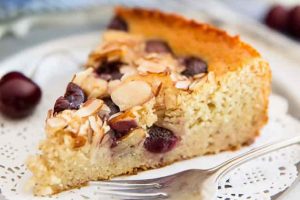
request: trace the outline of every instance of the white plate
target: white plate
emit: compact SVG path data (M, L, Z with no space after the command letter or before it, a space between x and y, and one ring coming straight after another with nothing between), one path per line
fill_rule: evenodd
M37 197L33 197L30 191L24 191L25 184L31 174L25 169L24 162L29 155L36 153L38 142L44 137L43 128L47 110L52 107L56 98L64 93L65 87L71 78L73 73L79 70L78 63L84 63L90 50L99 43L100 33L91 33L89 34L76 36L49 42L20 53L8 59L0 64L0 76L9 71L15 69L29 73L34 65L39 64L39 69L35 75L35 79L42 88L43 92L42 101L33 115L21 121L10 121L0 116L0 186L2 194L7 200L52 199L66 200L75 199L103 199L94 195L98 188L92 187L86 187L62 193L51 198L46 197L42 198ZM270 196L282 190L290 184L296 178L297 172L293 163L300 161L300 147L294 146L252 161L231 173L220 185L218 192L219 199L225 199L230 200L237 199L238 194L245 194L240 199L245 199L249 196L254 199L269 199ZM288 105L284 99L278 96L272 95L270 109L270 120L267 126L263 129L262 134L253 145L235 152L226 152L215 155L205 156L175 163L175 164L159 169L142 172L137 175L123 178L152 178L170 174L187 169L194 168L206 168L214 166L238 154L265 143L272 141L294 136L300 129L300 124L294 119L286 114ZM224 187L225 184L232 187ZM230 180L225 183L228 178Z

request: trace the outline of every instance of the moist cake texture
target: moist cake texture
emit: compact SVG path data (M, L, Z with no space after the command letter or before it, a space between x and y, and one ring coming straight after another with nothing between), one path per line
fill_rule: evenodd
M241 41L237 36L232 36L207 24L203 24L174 15L152 10L123 8L118 7L107 31L103 33L101 44L91 52L84 70L76 74L68 85L65 94L57 99L53 109L49 110L45 125L46 139L40 143L40 153L28 159L27 165L33 174L31 181L35 195L47 195L84 185L89 181L107 179L124 174L132 174L138 171L160 167L181 160L207 154L212 154L227 150L237 149L252 142L268 119L267 113L271 74L268 64L255 49Z

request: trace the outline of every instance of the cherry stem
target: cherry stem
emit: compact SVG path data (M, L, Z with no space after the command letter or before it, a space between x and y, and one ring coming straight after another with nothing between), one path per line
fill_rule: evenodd
M36 63L33 67L32 66L27 74L27 77L34 79L40 67L44 61L50 57L55 55L57 54L62 55L69 58L71 60L79 67L83 66L82 62L73 55L69 50L63 49L58 49L56 50L43 55Z

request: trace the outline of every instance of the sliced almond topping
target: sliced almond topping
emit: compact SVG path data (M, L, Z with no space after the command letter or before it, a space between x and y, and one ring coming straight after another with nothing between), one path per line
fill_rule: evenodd
M188 89L190 84L191 84L191 81L190 80L187 80L183 81L177 81L175 85L176 88L181 89Z
M101 128L103 124L102 120L97 116L95 117L96 116L91 116L88 118L92 129L95 133L100 133Z
M178 75L174 73L171 73L170 76L171 80L174 81L174 82L179 80Z
M115 151L122 151L128 149L128 147L135 146L139 144L139 143L143 141L143 140L146 136L146 132L142 129L136 129L130 133L122 138L121 142L120 140L117 146L112 149Z
M85 92L88 96L90 99L91 97L94 98L101 97L107 93L107 85L108 85L107 81L104 80L97 77L96 78L96 74L92 71L95 71L91 68L88 68L88 69L82 72L77 73L74 77L72 81L74 83L81 87Z
M104 120L110 117L109 116L109 115L111 111L109 107L105 104L104 103L100 110L98 114L98 115L100 118L100 119Z
M47 119L46 123L48 127L52 129L52 130L56 130L63 129L67 124L67 123L64 119L55 117Z
M65 129L66 131L74 133L78 133L81 125L81 123L79 119L76 118L78 117L74 117L68 124L68 125Z
M110 116L109 119L110 120L114 119L115 120L118 118L123 119L124 117L122 116L126 113L119 112L117 113L116 113Z
M143 56L143 57L136 60L135 63L138 67L138 71L142 73L148 72L153 73L160 73L172 71L176 71L181 70L180 67L179 65L178 67L178 63L172 56L168 54L163 54L151 53Z
M90 99L84 103L81 108L77 111L76 112L75 114L80 117L86 117L91 115L97 112L102 107L103 103L103 101L98 99Z
M79 86L81 86L85 80L93 71L93 69L91 68L89 68L84 71L76 73L74 77L73 78L72 82L78 85Z
M102 128L103 123L101 119L97 116L98 117L90 116L89 119L90 124L92 129L94 132L94 136L92 140L94 142L92 142L94 146L96 146L100 144L104 136L104 132Z
M157 83L159 82L155 82L158 84L153 84L152 87L155 97L156 95L157 97L162 87L162 82Z
M132 119L136 116L130 111L132 110L130 110L123 112L119 112L114 114L110 116L109 121L114 120L130 119Z
M200 79L197 79L192 82L189 86L189 90L193 90L192 91L197 89L198 87L202 85L208 81L208 76L205 76Z
M173 82L182 81L188 80L190 79L180 74L176 73L171 73L170 75L171 79Z
M144 73L148 72L155 73L161 73L166 71L167 70L167 66L162 64L163 63L157 63L152 61L144 60L140 59L142 60L137 61L137 62L139 66L138 68L137 68L139 72L143 72Z
M197 74L192 77L195 79L199 79L205 76L207 73L199 73L201 74Z
M115 45L111 43L107 43L103 45L102 48L97 49L89 56L93 59L94 57L94 60L100 60L105 59L112 60L116 59L120 57L122 53L122 51L120 47Z
M150 85L143 81L132 81L130 82L124 83L112 91L111 96L112 99L115 104L119 107L121 111L125 110L134 106L140 105L144 103L150 99L153 96L152 91Z
M90 128L90 124L88 120L87 120L80 126L79 130L78 135L83 136L83 135L87 135L89 131L88 129Z
M113 80L109 82L108 85L108 92L110 95L112 91L118 87L121 83L121 81L119 80Z
M96 78L96 77L91 75L91 76L88 77L82 85L83 90L87 93L89 99L90 98L97 98L102 97L107 94L108 85L107 81L102 79Z
M76 112L73 110L64 110L60 115L59 113L59 117L62 118L68 122L70 122L72 120L73 114Z
M124 66L120 68L120 72L124 75L121 77L121 81L127 79L127 78L136 74L137 74L137 72L136 68L135 68L131 66Z

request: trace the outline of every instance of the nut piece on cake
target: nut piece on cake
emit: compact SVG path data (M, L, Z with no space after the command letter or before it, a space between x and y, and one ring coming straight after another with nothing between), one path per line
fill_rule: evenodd
M34 195L50 195L65 190L81 186L92 180L103 180L119 175L133 173L137 170L143 170L160 167L180 160L236 148L249 144L259 135L259 131L267 121L268 98L270 91L271 73L267 62L263 60L257 51L237 37L233 37L224 32L206 24L202 24L173 14L167 14L154 10L116 8L115 16L103 36L103 42L89 56L85 70L77 73L67 87L65 94L56 100L53 110L49 110L45 130L48 136L40 145L40 154L29 158L27 167L33 172Z

